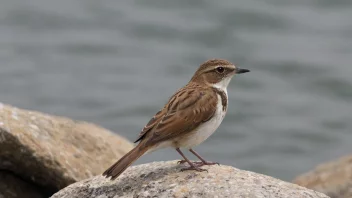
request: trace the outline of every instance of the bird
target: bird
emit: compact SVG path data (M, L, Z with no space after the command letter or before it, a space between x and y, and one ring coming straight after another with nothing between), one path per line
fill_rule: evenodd
M156 113L144 127L134 143L138 143L136 146L105 171L102 175L113 180L120 176L128 167L144 154L165 148L173 148L184 158L179 163L188 163L189 166L180 170L182 171L190 170L199 171L207 171L201 167L205 165L212 165L220 163L207 161L198 154L193 148L203 142L216 131L226 114L228 106L228 97L227 88L233 76L244 73L250 72L250 70L240 68L228 61L223 59L211 59L202 63L196 71L191 79L186 85L175 92L161 110ZM198 158L201 162L191 162L183 153L179 148L187 149Z

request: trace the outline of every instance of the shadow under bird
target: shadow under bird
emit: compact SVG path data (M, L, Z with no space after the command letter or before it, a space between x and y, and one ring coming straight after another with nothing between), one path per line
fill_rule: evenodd
M142 130L138 138L135 143L139 142L138 145L120 159L103 173L104 176L109 177L114 180L135 161L144 154L150 152L163 148L170 147L175 148L178 153L185 159L178 162L183 163L188 163L189 167L181 169L182 171L187 170L206 171L200 167L204 165L213 165L218 163L206 161L196 152L192 148L200 144L213 134L222 121L227 111L228 103L227 86L234 75L249 72L249 70L236 67L235 65L226 60L220 59L213 59L202 63L189 82L172 96L167 103L148 123ZM181 152L180 148L186 148L198 158L201 162L192 162Z

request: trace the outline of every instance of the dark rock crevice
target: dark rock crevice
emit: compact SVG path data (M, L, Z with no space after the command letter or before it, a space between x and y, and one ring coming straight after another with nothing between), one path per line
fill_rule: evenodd
M44 198L49 197L56 192L51 189L49 189L45 187L39 186L31 181L22 178L7 170L0 170L0 193L3 197L24 198Z

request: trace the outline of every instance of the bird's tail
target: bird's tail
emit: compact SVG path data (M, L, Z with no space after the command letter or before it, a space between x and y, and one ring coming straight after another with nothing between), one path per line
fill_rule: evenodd
M148 150L148 148L140 144L138 145L126 154L121 158L114 164L103 173L103 176L110 177L111 175L111 180L113 180L115 179L124 171L135 161L141 156Z

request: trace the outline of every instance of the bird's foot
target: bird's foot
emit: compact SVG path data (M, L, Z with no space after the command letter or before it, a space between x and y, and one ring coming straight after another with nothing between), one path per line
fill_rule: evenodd
M204 161L206 162L199 161L201 162L193 162L198 166L196 167L200 167L206 165L221 165L217 162Z
M213 165L217 164L215 165L221 165L217 162L213 162L207 161L204 162L200 161L198 162L192 162L195 166L200 167L206 165ZM183 164L187 162L186 160L181 160L176 163L180 164Z
M208 170L199 168L199 166L193 165L191 166L190 166L186 168L182 168L181 170L182 172L185 171L191 170L195 170L199 172L207 171L208 173Z
M180 160L176 163L181 164L183 164L187 162L186 160Z

